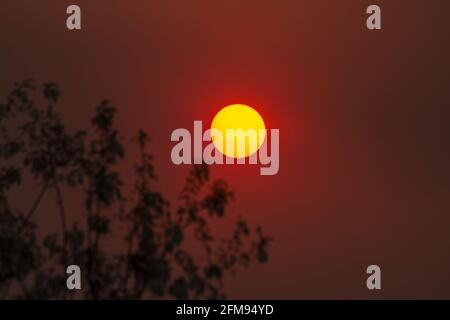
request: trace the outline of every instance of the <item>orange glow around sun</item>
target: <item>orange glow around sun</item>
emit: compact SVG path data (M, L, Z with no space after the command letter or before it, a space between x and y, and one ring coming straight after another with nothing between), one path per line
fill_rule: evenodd
M223 108L216 114L211 124L211 129L220 131L222 139L218 139L212 134L212 140L216 148L223 154L230 157L239 158L244 158L256 153L263 143L266 135L265 128L265 124L262 117L256 110L249 106L241 104L234 104ZM234 136L229 135L227 140L227 132L233 131Z

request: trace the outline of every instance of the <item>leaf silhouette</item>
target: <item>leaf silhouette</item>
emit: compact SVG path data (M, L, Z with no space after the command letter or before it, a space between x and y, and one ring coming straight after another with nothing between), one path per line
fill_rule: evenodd
M155 186L157 178L153 163L153 157L148 150L150 139L145 130L140 130L130 144L115 126L117 111L106 99L99 104L91 120L91 128L72 131L68 129L56 106L62 93L56 83L48 82L39 87L30 79L17 84L0 107L0 298L65 299L74 298L97 299L141 299L145 298L218 299L225 297L224 277L228 273L234 273L239 266L247 266L251 261L264 262L268 260L267 248L272 239L264 235L261 228L252 229L240 216L231 235L225 238L214 232L211 222L215 219L227 219L227 206L235 195L224 180L212 181L209 167L205 164L192 166L179 197L173 206ZM43 198L55 201L54 209L46 208L60 227L42 236L42 227L34 222L34 216L43 206ZM76 293L69 292L65 286L65 269L68 264L78 264L83 271L83 291ZM12 202L12 195L31 185L36 191L30 208ZM132 178L122 176L117 165L131 164L134 174ZM69 195L71 202L78 201L82 212L69 215L73 208L67 204ZM188 249L193 242L202 250L205 259L199 259L197 252ZM134 147L139 155L134 159L127 156Z

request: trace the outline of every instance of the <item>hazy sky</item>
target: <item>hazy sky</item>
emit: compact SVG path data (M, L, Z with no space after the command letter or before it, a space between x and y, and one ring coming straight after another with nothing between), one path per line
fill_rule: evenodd
M276 239L270 248L270 263L243 270L226 284L231 298L450 298L450 87L449 1L376 0L382 11L382 31L367 31L365 8L374 1L349 0L283 1L268 0L186 1L121 0L71 1L41 0L3 0L0 5L0 97L4 97L16 81L31 77L41 81L57 81L63 92L61 104L63 114L72 126L85 126L99 100L108 97L119 110L120 127L130 136L141 126L149 131L162 188L173 200L181 187L188 169L170 162L170 132L179 127L192 128L194 119L209 123L219 108L232 103L246 103L260 111L268 127L280 129L280 173L275 176L259 176L258 166L213 166L213 177L225 178L237 194L230 218L241 212L252 224L259 224ZM369 292L365 285L365 269L372 263L382 267L382 292ZM67 5L77 3L82 8L82 31L69 32L65 25Z

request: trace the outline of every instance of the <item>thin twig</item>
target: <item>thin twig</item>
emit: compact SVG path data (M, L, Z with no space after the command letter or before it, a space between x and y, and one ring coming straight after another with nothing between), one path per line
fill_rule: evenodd
M37 197L29 211L25 217L25 221L22 224L11 237L13 239L20 235L27 223L31 218L38 207L44 196L49 186L49 182L45 183Z
M57 181L56 182L56 178L54 181L54 187L57 199L57 202L59 209L61 225L61 229L63 242L63 250L62 257L63 271L64 273L68 265L68 239L67 232L68 234L66 217L62 194ZM64 297L66 297L68 291L64 291Z
M63 241L63 250L64 248L63 257L63 262L66 266L67 262L67 255L68 251L67 247L68 243L67 234L68 233L67 226L65 210L62 194L58 184L57 181L54 181L54 187L57 199L57 202L59 209L61 224L61 229Z

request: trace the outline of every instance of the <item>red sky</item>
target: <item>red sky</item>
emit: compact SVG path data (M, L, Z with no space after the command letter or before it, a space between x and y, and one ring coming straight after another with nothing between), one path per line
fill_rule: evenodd
M209 122L220 108L230 103L244 103L255 107L263 116L268 127L280 129L280 173L275 176L260 176L257 166L213 166L213 177L225 178L237 194L232 212L242 214L253 224L259 224L276 239L270 249L270 263L241 271L226 284L231 298L450 298L450 256L448 252L450 216L450 147L450 115L448 17L449 1L376 1L382 9L383 31L369 32L365 26L365 9L372 1L268 1L264 0L192 1L105 1L5 0L0 6L0 95L5 96L15 82L32 76L39 81L56 81L62 88L63 114L73 126L86 125L98 101L107 97L119 109L120 127L131 136L139 126L149 131L162 189L174 199L189 168L173 165L170 160L170 132L179 127L192 128L194 119ZM65 7L75 2L82 8L82 31L70 32L65 27ZM365 286L365 268L372 263L382 268L382 292L369 292Z

